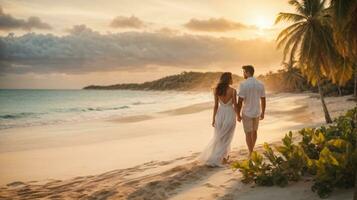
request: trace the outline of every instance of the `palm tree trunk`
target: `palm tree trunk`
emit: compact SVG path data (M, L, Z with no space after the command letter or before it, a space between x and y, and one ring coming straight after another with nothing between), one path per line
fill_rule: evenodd
M355 82L353 94L354 97L357 98L357 64L355 64Z
M357 200L357 172L356 174L355 181L355 185L354 198L353 200Z
M355 178L355 185L354 188L355 186L354 196L353 200L357 200L357 173L356 171ZM356 140L356 144L357 146L357 142Z
M320 95L320 97L323 109L325 117L326 123L332 123L332 120L329 113L325 102L323 92L320 84L320 80L317 84L319 93Z
M340 86L339 85L337 86L338 90L339 96L342 96L342 91Z
M357 173L356 171L355 178L355 187L354 196L354 200L357 200ZM355 112L354 119L354 123L357 124L357 112ZM356 148L357 146L357 140L356 142ZM356 79L355 80L356 82Z

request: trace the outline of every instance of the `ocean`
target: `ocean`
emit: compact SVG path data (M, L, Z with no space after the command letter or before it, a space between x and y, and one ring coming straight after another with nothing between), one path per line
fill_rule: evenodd
M5 129L17 127L23 127L79 121L83 121L99 119L111 119L129 116L151 114L162 111L174 109L198 103L212 101L212 95L207 92L149 91L111 90L61 90L17 89L0 89L0 129Z

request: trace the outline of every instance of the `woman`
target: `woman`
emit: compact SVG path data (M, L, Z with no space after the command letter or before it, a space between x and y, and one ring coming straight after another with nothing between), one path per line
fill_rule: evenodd
M230 86L233 82L232 78L232 74L230 72L226 72L221 75L219 82L214 90L214 105L212 126L214 127L214 133L213 137L207 146L202 153L198 156L198 161L212 167L221 166L228 161L229 156L230 146L234 134L236 123L236 115L235 108L237 100L236 95L236 90Z

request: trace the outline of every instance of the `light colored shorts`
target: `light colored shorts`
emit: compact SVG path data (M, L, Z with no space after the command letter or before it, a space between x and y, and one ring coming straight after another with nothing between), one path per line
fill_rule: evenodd
M244 115L243 113L242 118L243 127L244 131L246 134L251 132L253 131L257 131L258 129L259 121L259 117L252 118Z

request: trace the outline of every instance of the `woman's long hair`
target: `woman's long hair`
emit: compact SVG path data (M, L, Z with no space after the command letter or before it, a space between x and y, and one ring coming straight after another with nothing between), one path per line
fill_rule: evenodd
M215 89L215 94L218 96L225 96L228 88L229 86L232 82L232 73L230 72L225 72L221 75L220 80Z

